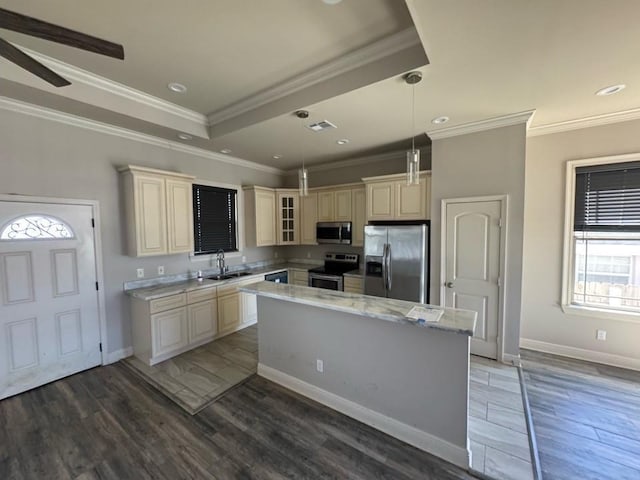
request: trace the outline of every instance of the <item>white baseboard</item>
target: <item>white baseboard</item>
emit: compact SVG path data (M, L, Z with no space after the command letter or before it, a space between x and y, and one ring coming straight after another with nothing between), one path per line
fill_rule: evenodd
M452 463L466 470L471 465L471 453L469 449L457 446L447 441L370 409L275 369L259 363L257 373L261 376L282 386L331 408L400 440Z
M502 358L502 363L504 363L510 365L519 365L520 363L520 355L515 355L511 354L503 353Z
M613 354L578 348L529 339L520 338L520 347L547 353L593 362L640 371L640 359Z
M126 347L128 348L121 349L107 354L104 365L112 364L122 359L133 355L133 347Z

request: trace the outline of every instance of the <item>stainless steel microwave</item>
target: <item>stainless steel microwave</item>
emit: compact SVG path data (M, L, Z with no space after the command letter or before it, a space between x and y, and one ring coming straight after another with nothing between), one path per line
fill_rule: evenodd
M316 225L316 240L318 244L352 244L352 222L318 222Z

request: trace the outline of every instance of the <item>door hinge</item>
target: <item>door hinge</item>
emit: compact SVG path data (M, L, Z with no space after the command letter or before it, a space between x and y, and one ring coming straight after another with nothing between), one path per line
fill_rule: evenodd
M95 228L95 219L93 218L92 217L91 222L92 228Z
M102 343L99 343L99 351L101 352L103 351L102 347Z
M99 285L97 281L95 283L96 290L99 291Z
M499 287L501 287L501 277L498 276L497 281L498 288Z
M502 218L499 218L498 220L498 224L499 228L502 228L503 227L503 223Z

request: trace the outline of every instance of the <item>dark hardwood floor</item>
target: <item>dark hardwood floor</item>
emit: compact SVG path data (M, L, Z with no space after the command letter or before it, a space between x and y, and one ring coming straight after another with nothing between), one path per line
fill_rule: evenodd
M172 479L336 478L371 479L473 479L468 473L303 397L297 395L259 377L254 377L196 415L191 416L119 364L93 369L0 402L0 479Z
M640 479L640 373L628 370L524 350L521 355L544 480L574 479L587 480L607 480Z

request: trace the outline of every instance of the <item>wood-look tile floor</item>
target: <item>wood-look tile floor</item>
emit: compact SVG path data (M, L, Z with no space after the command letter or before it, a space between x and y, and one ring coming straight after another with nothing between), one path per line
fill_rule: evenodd
M86 371L0 402L0 480L95 479L107 480L184 479L373 479L470 480L474 477L460 469L321 405L292 393L256 375L195 415L190 415L120 363Z
M196 413L230 389L246 380L256 373L258 344L257 339L257 326L254 325L152 366L148 366L135 357L126 358L123 363L191 414Z
M640 480L640 372L633 371L565 358L522 349L521 356L544 480L577 479L618 480L627 479Z
M472 356L470 366L470 394L469 435L472 454L472 469L489 477L502 480L534 480L533 471L518 372L516 368L480 357Z

